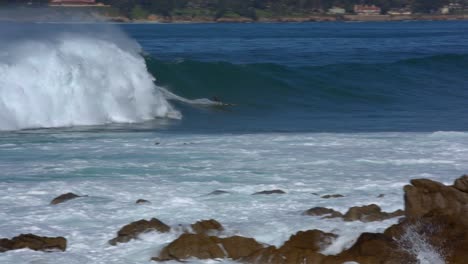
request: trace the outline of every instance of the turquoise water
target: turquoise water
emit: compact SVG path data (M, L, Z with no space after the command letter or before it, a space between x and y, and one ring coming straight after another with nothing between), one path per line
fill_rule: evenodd
M152 263L148 260L181 233L176 229L167 234L149 233L134 241L114 247L107 243L124 224L141 219L155 217L174 227L209 218L217 219L226 227L225 236L234 234L252 237L263 243L281 245L294 232L315 228L338 234L338 238L324 253L335 254L350 246L361 232L381 232L399 219L367 223L303 216L303 211L315 206L326 206L345 213L348 207L376 203L386 212L403 208L402 187L413 178L431 178L448 184L468 170L468 139L466 115L468 50L468 22L408 22L401 23L219 24L164 25L160 24L105 25L47 24L0 24L0 210L0 237L11 237L24 233L67 237L69 247L65 253L47 253L19 250L0 254L0 263ZM55 206L48 205L54 197L69 191L88 196ZM252 196L253 192L282 188L284 195ZM322 199L320 195L340 193L346 198ZM235 106L223 106L209 99L215 96ZM141 197L152 204L139 206L133 203ZM215 190L229 191L224 195L206 195ZM219 263L190 259L191 263Z

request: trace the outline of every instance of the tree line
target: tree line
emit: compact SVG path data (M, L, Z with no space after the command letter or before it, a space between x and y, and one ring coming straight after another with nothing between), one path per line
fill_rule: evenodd
M130 17L134 16L141 12L145 14L156 14L166 16L171 16L178 10L203 10L216 17L221 17L228 13L234 14L245 17L256 19L259 14L269 14L278 16L299 13L323 12L334 6L345 8L347 12L352 12L354 5L359 4L376 5L380 7L384 13L393 8L399 8L410 7L414 13L430 13L449 3L449 1L457 1L463 4L468 4L468 0L97 0L100 2L111 6L117 9L123 15ZM49 0L0 0L0 4L15 4L46 5Z

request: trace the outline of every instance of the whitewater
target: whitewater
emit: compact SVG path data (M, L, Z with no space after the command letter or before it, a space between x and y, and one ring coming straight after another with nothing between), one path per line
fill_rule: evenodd
M48 30L26 37L2 35L0 59L0 130L14 130L30 128L43 128L106 124L114 122L134 123L159 118L181 118L181 114L170 105L154 83L154 78L147 70L140 46L122 33L114 30L103 32L97 30L85 32L81 29L73 31L61 30L54 31Z

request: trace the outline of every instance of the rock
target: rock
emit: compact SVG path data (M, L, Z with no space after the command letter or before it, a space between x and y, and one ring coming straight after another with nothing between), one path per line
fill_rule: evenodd
M325 233L319 230L309 230L307 231L301 231L291 236L289 240L284 243L284 245L277 249L278 248L272 246L261 249L248 256L241 259L243 263L250 263L261 264L265 263L276 264L303 263L320 264L323 259L325 259L325 256L317 252L332 243L332 242L337 236L330 233Z
M348 221L354 221L359 220L363 222L381 221L384 220L395 217L404 215L404 213L401 209L391 213L382 212L380 207L374 204L370 204L372 205L351 207L345 214L343 217L343 220Z
M143 199L138 199L136 202L136 204L150 204L151 202L147 200Z
M317 216L328 215L327 218L331 218L342 217L343 215L339 212L329 208L321 207L314 207L304 212L303 215Z
M85 197L84 196L80 196L73 193L67 193L58 196L52 200L50 204L53 205L54 205L65 202L69 200L81 197Z
M158 257L152 258L152 260L158 261L177 260L179 261L185 259L193 257L200 259L208 259L223 258L227 255L225 253L218 243L219 243L219 238L215 237L210 237L204 234L189 234L185 233L187 234L183 234L164 248L163 249Z
M0 252L4 252L9 250L13 250L27 248L38 251L44 251L48 252L53 251L65 251L67 246L67 240L63 237L45 237L39 236L32 234L22 234L11 239L0 239Z
M426 179L419 179L415 180L411 180L411 185L404 186L405 212L406 217L412 219L418 219L427 215L434 215L443 216L460 219L463 225L468 226L468 193L464 192L453 186L446 186L440 183ZM455 185L463 189L464 183L467 177L463 176L456 180Z
M264 195L273 194L283 194L287 193L281 190L277 189L275 190L267 190L254 193L251 195L259 195L266 194Z
M454 185L453 187L463 192L468 193L468 175L464 175L459 178L455 180Z
M124 243L129 241L132 239L136 239L140 234L153 231L161 232L162 233L170 231L170 227L165 224L156 218L153 218L149 221L145 220L141 220L133 222L123 227L118 231L117 235L118 236L108 242L110 243L108 244L115 245L118 243Z
M196 233L199 234L208 234L210 233L223 231L224 229L221 224L217 221L213 219L209 219L211 220L203 220L199 221L194 224L191 225L192 230Z
M344 197L343 195L339 194L334 194L330 195L324 195L320 197L326 199L335 198L339 198Z
M220 190L216 190L212 192L207 195L219 195L224 194L228 194L231 192Z
M360 236L352 247L335 256L327 256L321 264L335 264L354 261L363 264L374 264L378 263L387 264L399 264L403 263L408 264L417 263L415 258L403 250L399 248L399 245L392 239L383 234L367 233L360 234Z
M158 257L151 258L152 260L159 261L176 260L180 261L189 258L207 259L226 258L239 259L250 255L264 247L262 245L253 239L239 236L235 236L226 238L220 238L213 236L208 236L204 234L187 234L182 234L182 235L164 248L163 249Z
M382 198L386 195L384 194L380 194L376 197L378 198Z
M253 238L248 238L240 236L234 236L230 237L221 239L222 246L227 253L228 257L235 260L248 256L259 250L263 248L263 245L259 243Z
M315 230L300 231L290 237L279 250L281 251L285 251L293 249L306 249L314 251L319 251L325 247L330 245L337 236L337 235L330 233L326 233L322 231L314 229Z

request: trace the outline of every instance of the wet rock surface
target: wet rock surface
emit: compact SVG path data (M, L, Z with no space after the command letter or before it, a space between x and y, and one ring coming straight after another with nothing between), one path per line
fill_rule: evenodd
M5 252L5 251L21 249L28 248L32 250L39 251L44 251L48 252L57 251L65 251L67 246L67 240L63 237L49 237L39 236L32 234L22 234L11 239L0 239L0 252Z
M193 257L201 259L208 259L225 258L238 259L250 255L263 247L262 245L251 238L236 236L225 238L220 238L213 236L208 236L204 234L182 234L180 237L172 242L162 250L158 257L151 258L152 260L159 261L176 260L180 261L189 258Z
M285 194L287 193L282 190L277 189L273 190L267 190L254 193L251 195L261 195L278 194Z
M118 243L124 243L137 238L140 234L148 232L155 231L162 233L168 232L170 231L170 227L159 220L155 218L150 219L152 220L141 220L133 222L121 228L118 232L116 237L109 241L109 244L114 245Z
M50 204L53 205L59 204L73 199L83 197L87 197L85 196L80 196L70 192L58 196L52 200Z
M330 194L332 195L328 194L330 195L324 195L320 197L326 199L335 198L339 198L344 197L343 195L339 194Z
M356 221L358 220L364 222L380 221L395 217L402 216L405 214L402 210L398 210L394 212L388 213L382 211L380 207L372 203L371 205L351 207L345 214L343 217L343 221Z
M194 232L198 234L210 234L218 232L225 230L224 229L221 224L217 221L213 219L209 219L211 220L202 220L195 223L191 225L191 227Z
M147 200L143 199L139 199L134 203L139 204L150 204L151 202Z
M321 207L316 207L309 209L303 213L303 215L318 216L324 216L324 215L328 218L333 218L340 217L344 216L339 212L329 208Z

